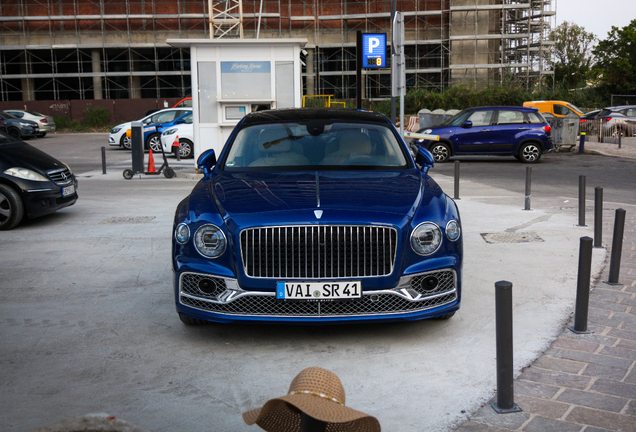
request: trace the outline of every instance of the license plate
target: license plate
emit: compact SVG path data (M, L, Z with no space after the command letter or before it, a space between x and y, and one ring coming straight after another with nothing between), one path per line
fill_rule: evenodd
M295 300L322 300L345 299L352 299L361 298L362 294L361 285L361 281L341 281L337 282L277 282L276 296L278 299Z
M75 193L75 187L76 186L72 185L62 189L62 197L65 197L71 195Z

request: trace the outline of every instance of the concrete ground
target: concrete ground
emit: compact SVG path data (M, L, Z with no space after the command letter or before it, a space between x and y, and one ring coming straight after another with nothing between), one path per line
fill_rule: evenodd
M171 282L170 245L172 218L177 204L194 187L195 179L144 177L126 181L121 175L122 166L110 167L107 176L98 172L78 173L80 199L76 205L45 218L34 220L0 236L0 407L0 430L26 431L89 413L106 412L148 431L240 431L259 430L244 424L240 413L261 406L267 399L285 394L293 377L307 366L323 366L340 376L347 394L347 405L378 417L384 431L443 431L458 426L492 397L496 388L494 282L507 279L513 283L515 369L516 375L549 347L573 312L580 236L592 236L592 227L577 227L576 203L564 197L536 200L531 211L523 211L524 196L463 180L459 205L462 216L465 254L462 309L449 321L336 326L215 325L186 328L176 316ZM605 259L605 249L595 249L593 256L593 275L598 275ZM450 195L453 190L452 178L438 175L436 179Z

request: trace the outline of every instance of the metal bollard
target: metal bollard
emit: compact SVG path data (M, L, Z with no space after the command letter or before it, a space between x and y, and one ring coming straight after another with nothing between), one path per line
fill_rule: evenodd
M587 324L589 304L590 281L591 273L592 247L592 238L588 237L581 237L580 241L579 258L576 301L575 310L575 317L574 326L568 328L575 333L582 334L591 333L587 328Z
M595 189L595 196L594 219L594 248L603 248L602 243L602 229L603 197L603 188L598 186Z
M103 174L105 174L107 173L106 168L106 158L105 147L101 147L102 164L102 168Z
M459 189L460 169L460 161L455 161L454 164L454 198L455 200L459 200Z
M526 167L526 174L525 195L525 205L524 210L528 210L527 211L531 210L531 184L532 168L530 167Z
M622 250L626 210L618 208L615 213L615 220L612 243L609 276L609 280L604 282L607 284L612 285L623 285L618 282L620 269L620 265Z
M580 134L580 138L579 149L578 154L582 154L584 153L584 149L586 134L587 133L583 132Z
M301 419L300 432L325 432L326 430L327 423L316 419L310 416L303 412L301 414Z
M578 226L585 227L585 212L585 207L586 185L586 178L584 175L580 175L579 178L579 221Z
M499 281L495 283L496 299L496 351L497 373L497 400L489 405L499 414L523 411L514 402L513 356L513 330L512 307L512 283L507 281Z
M619 129L617 133L618 139L618 148L621 149L622 147L621 143L622 139L623 132L620 130Z

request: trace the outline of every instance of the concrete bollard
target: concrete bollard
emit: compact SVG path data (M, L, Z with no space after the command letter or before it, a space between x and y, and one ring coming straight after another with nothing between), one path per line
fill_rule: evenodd
M577 292L575 310L575 317L574 326L568 328L575 333L582 334L591 333L587 328L587 323L589 304L590 281L591 273L592 247L592 238L588 237L581 237L580 242L579 259L577 285Z
M615 213L615 220L612 243L609 276L609 280L604 282L611 285L622 285L619 281L620 263L621 259L626 210L618 208Z
M530 167L526 167L526 174L525 195L525 205L524 210L528 211L531 210L531 186L532 168Z
M490 404L495 411L500 414L516 412L522 411L514 402L513 335L512 298L512 283L507 281L499 281L495 283L496 299L496 351L497 373L497 401Z

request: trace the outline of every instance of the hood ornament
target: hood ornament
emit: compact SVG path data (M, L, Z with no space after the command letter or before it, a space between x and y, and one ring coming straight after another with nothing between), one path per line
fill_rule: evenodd
M323 215L323 211L321 210L314 210L314 213L317 219L321 219L322 215Z

